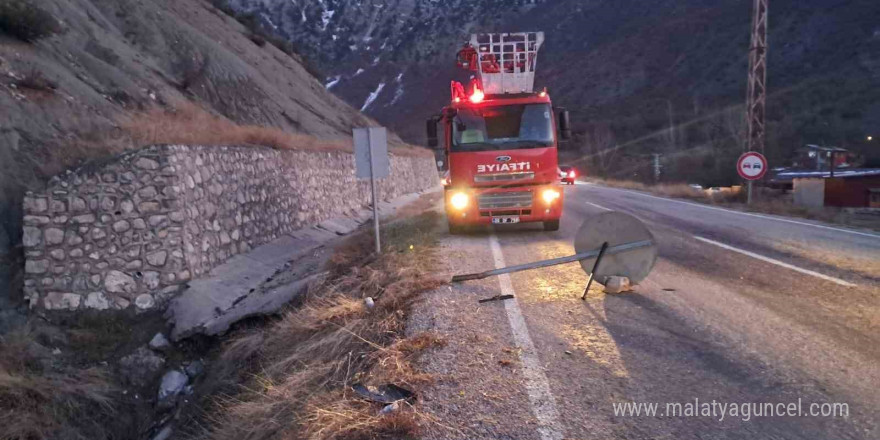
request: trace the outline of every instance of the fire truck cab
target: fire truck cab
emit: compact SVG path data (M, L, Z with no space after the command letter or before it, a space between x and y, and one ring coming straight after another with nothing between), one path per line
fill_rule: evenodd
M459 67L475 72L467 88L455 80L450 85L451 101L439 114L428 119L426 126L429 147L441 150L447 171L444 177L446 213L451 233L458 233L467 225L542 222L545 230L557 231L562 213L563 197L557 154L558 140L570 138L569 116L565 109L555 113L547 90L534 91L534 76L538 50L545 39L542 31L498 34L474 34L458 54L457 63ZM438 125L443 131L442 145L438 137Z

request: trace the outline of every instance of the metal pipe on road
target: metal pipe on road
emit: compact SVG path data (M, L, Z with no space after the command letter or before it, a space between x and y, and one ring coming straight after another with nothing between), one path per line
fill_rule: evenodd
M594 250L565 257L538 261L525 264L512 266L476 273L453 276L452 282L457 282L482 279L492 276L558 265L584 260L596 257L601 253L601 250ZM614 254L641 248L653 246L654 244L652 240L645 240L636 242L627 243L610 247L605 250L604 254Z

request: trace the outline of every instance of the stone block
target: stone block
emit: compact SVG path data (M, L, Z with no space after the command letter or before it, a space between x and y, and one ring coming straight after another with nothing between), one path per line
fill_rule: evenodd
M167 216L163 215L153 215L149 217L148 222L151 226L155 227L160 225L167 220Z
M146 259L149 264L153 266L160 267L165 265L167 258L167 251L163 250L146 255Z
M28 274L41 274L45 273L49 270L50 264L48 260L41 260L27 259L25 263L25 272Z
M131 228L131 226L129 222L125 220L120 220L113 223L112 227L115 232L120 233L127 231Z
M160 210L162 208L158 202L149 201L147 202L141 202L138 206L139 212L144 213L155 212Z
M22 244L26 247L34 247L39 245L42 241L42 232L39 228L30 226L23 226Z
M49 211L58 213L62 212L67 212L67 205L65 201L57 199L51 199L49 202Z
M134 162L134 165L138 168L146 170L155 170L159 168L159 163L155 160L145 157L141 157Z
M148 310L154 307L155 303L154 299L151 295L147 294L141 294L136 297L135 301L135 305L138 309L143 310Z
M110 197L101 197L99 206L101 210L106 211L112 211L116 207L116 203L114 199Z
M82 198L78 197L74 197L70 199L70 210L73 212L78 212L87 210L87 205L86 201Z
M47 216L43 216L25 215L23 218L23 223L26 225L45 225L50 223L51 219Z
M138 195L143 199L151 199L157 196L158 194L156 187L151 185L143 188L138 191Z
M44 212L48 210L48 203L46 198L42 197L25 197L23 202L24 208L25 213L40 213Z
M92 292L87 295L83 305L87 308L101 310L106 310L110 308L110 302L102 292Z
M94 214L83 214L72 217L71 222L79 224L88 224L93 223L97 220Z
M77 234L76 232L69 230L65 233L66 239L66 241L68 245L74 246L82 243L83 241L82 237Z
M134 279L130 276L120 271L113 270L108 272L105 278L104 283L105 290L111 293L126 294L130 294L135 292L137 288L137 285Z
M143 283L148 289L153 290L160 286L160 273L153 271L147 271L143 273Z
M43 299L43 304L46 309L53 310L75 310L79 308L82 298L80 295L73 293L49 292Z

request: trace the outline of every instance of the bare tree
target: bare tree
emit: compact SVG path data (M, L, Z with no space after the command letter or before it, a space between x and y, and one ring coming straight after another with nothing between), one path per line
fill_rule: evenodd
M736 106L723 113L723 125L726 133L734 144L745 150L748 133L748 129L746 121L746 116L741 107Z
M613 131L608 124L603 123L594 125L586 131L581 143L580 150L592 163L594 167L603 177L607 175L615 161L619 147L616 143L616 137Z

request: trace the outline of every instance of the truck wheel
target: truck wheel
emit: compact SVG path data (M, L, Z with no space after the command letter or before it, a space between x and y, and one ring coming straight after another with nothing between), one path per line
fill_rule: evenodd
M560 221L557 219L558 220L544 221L543 224L544 231L556 231L559 229L560 225Z
M464 231L464 226L458 225L452 223L448 223L449 233L452 235L459 235L463 233Z

